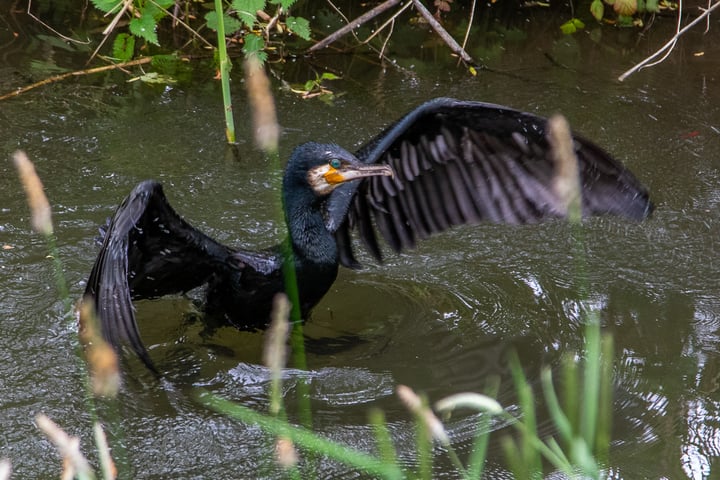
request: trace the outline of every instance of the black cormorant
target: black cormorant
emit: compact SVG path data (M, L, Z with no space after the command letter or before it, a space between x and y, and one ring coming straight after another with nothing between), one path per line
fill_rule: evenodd
M366 248L380 261L381 253L376 231L395 252L414 247L416 240L456 225L483 221L522 224L565 215L566 206L553 186L555 163L546 136L546 119L494 104L438 98L420 106L389 127L353 155L335 144L306 143L294 149L287 165L282 186L283 205L289 236L284 246L291 245L303 318L324 295L337 277L338 266L357 267L351 244L351 232L355 229ZM158 182L141 182L120 205L104 231L104 241L87 283L86 294L93 297L103 335L117 350L126 342L149 367L153 365L139 337L132 300L184 292L207 283L207 310L221 313L238 328L249 329L266 326L274 295L285 289L281 265L289 250L282 245L264 251L254 252L223 245L192 227L171 208ZM653 210L647 191L623 165L590 141L573 136L580 177L583 215L613 214L639 221Z

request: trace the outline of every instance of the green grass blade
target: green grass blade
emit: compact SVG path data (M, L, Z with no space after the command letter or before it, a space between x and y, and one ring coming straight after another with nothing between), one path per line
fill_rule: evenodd
M395 465L388 465L372 456L321 437L303 428L294 426L275 418L261 414L243 406L221 398L213 394L206 393L197 395L199 402L211 409L250 425L258 426L270 434L289 438L295 444L304 449L337 461L372 475L387 479L403 479L403 472Z

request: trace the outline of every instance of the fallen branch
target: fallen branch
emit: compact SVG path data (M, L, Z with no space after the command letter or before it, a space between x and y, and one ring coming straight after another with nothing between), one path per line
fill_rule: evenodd
M657 51L618 77L618 81L623 81L632 74L647 66L647 64L666 50L670 48L677 42L678 38L695 25L711 14L714 10L720 6L720 1L718 1L690 23L680 30L662 47Z
M397 5L402 1L400 0L387 0L354 20L325 38L308 49L308 52L312 52L326 47L353 30L376 16Z
M466 63L472 65L478 65L457 42L453 38L442 26L435 18L425 7L420 0L413 0L413 4L418 11L428 23L448 46L456 54Z
M70 72L50 77L43 80L21 88L0 96L0 101L20 95L38 87L61 81L71 77L88 75L116 69L120 69L149 63L152 61L152 57L144 57L142 58L123 63L115 64Z

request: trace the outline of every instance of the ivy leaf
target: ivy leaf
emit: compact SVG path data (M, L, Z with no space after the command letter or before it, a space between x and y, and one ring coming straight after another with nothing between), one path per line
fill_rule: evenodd
M290 30L301 38L305 40L310 40L310 36L311 32L308 20L304 18L300 17L293 17L289 16L286 20L286 25Z
M630 17L637 12L637 0L615 0L613 6L616 13L620 16L626 17Z
M597 21L601 21L604 15L604 3L600 0L593 0L590 6L590 11L593 16Z
M143 14L141 17L132 19L129 24L129 28L131 33L136 36L142 38L151 43L159 46L158 38L155 30L157 25L155 20L152 15Z
M116 38L113 45L113 57L123 62L128 61L134 56L135 36L125 33L120 33Z
M236 32L242 28L242 23L233 17L223 13L224 29L226 36L230 35ZM206 23L209 28L217 32L218 22L218 17L216 11L209 11L205 16Z
M232 8L236 11L241 22L251 29L254 24L256 19L256 12L265 8L265 0L232 0Z
M91 0L92 4L98 9L106 13L107 13L116 9L123 0Z

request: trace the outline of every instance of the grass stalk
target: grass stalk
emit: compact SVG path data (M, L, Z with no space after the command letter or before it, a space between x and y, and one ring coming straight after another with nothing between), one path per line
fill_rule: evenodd
M323 438L304 428L291 425L279 419L256 412L251 409L216 396L212 394L207 393L199 395L198 399L200 403L218 412L250 425L258 426L267 432L276 436L285 437L289 439L301 448L309 450L333 460L339 461L356 469L381 478L390 479L403 479L403 472L395 465L388 465L372 456L329 440Z
M374 435L380 459L384 464L394 466L395 468L399 468L397 454L392 442L392 438L388 429L385 416L382 410L376 409L372 409L369 414L369 420L373 428Z
M225 33L224 26L224 13L222 0L215 0L215 8L217 15L218 58L220 69L221 83L226 127L225 131L228 144L235 144L236 140L230 89L229 71L231 70L232 64L227 54Z
M280 129L277 120L274 103L269 80L262 65L256 57L250 56L245 61L244 65L246 84L249 99L252 107L255 138L256 144L269 156L271 168L277 171L281 170L278 150ZM290 302L290 319L292 326L290 335L293 365L298 369L307 370L299 295L293 251L289 242L285 242L283 249L283 271L286 294ZM309 386L305 380L299 379L297 387L298 393L298 407L301 424L309 428L312 424L312 417L309 397ZM278 215L284 223L284 212L280 204Z

